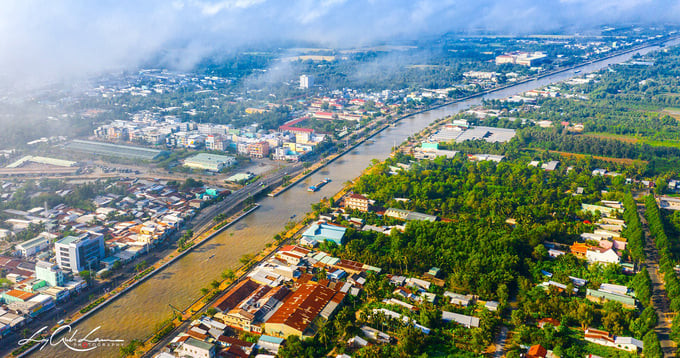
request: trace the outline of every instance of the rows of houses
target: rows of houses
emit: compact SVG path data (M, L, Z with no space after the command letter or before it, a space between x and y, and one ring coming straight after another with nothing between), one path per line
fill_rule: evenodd
M234 128L229 125L208 123L184 122L173 116L165 116L161 118L146 118L142 120L117 120L113 122L99 127L94 130L94 137L109 141L133 141L155 146L162 145L171 148L205 149L213 151L228 151L255 158L265 158L271 155L276 159L281 159L284 154L310 152L326 138L323 134L315 134L313 130L297 130L289 124L282 126L279 131L270 132L259 130L252 126L241 128Z
M187 350L202 347L206 357L228 354L247 357L255 348L275 355L287 336L309 337L314 335L324 321L330 319L343 303L346 295L358 295L363 287L367 271L381 271L377 268L357 262L332 257L324 252L289 244L279 249L268 259L252 269L248 275L220 297L212 306L215 313L196 322L185 332L178 335L169 346L171 356L182 356ZM226 328L260 335L257 344L251 344L226 336Z
M33 238L15 245L14 256L0 260L0 266L8 273L7 277L13 284L0 289L0 334L21 325L25 319L36 319L41 314L55 307L69 297L79 294L88 284L80 275L84 271L101 274L111 270L118 263L122 264L148 252L179 229L188 218L209 199L221 194L218 190L201 188L182 192L159 183L134 180L122 180L112 185L122 186L127 195L101 194L92 200L95 211L89 211L60 204L51 208L37 208L26 211L10 210L6 213L14 218L8 220L15 230L19 231L24 222L35 225L41 225L45 230ZM13 317L10 323L3 323L1 316Z

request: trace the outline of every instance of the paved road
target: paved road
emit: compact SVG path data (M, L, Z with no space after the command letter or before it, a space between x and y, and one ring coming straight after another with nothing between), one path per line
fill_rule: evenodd
M283 177L287 175L292 177L304 167L300 164L295 165L279 171L263 179L245 186L242 188L233 192L221 201L204 209L195 217L191 220L191 227L194 228L194 233L199 233L205 230L214 224L213 218L219 214L230 211L234 207L249 197L253 197L267 189L271 186L282 181Z
M659 270L659 256L653 239L650 234L647 222L644 216L645 208L644 204L638 204L638 211L646 239L645 254L646 257L644 265L648 271L653 285L652 300L652 304L658 315L658 323L655 329L664 353L664 357L675 357L676 349L676 343L670 338L670 334L672 321L672 312L670 308L670 303Z
M506 326L502 326L499 334L496 340L496 350L494 353L494 358L500 358L504 356L504 348L509 330Z

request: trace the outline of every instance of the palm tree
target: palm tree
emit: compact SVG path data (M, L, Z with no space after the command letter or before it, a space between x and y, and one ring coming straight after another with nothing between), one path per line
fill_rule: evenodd
M328 325L324 325L319 331L318 333L318 337L319 341L322 345L326 347L329 343L332 337L331 338L331 333Z

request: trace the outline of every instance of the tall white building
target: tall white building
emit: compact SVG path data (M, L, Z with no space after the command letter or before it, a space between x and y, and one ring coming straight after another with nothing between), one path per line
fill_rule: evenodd
M313 78L312 76L302 75L300 77L300 88L302 89L306 89L313 85Z
M104 239L102 235L92 235L87 233L77 236L68 236L60 240L55 243L56 260L59 267L64 270L69 270L75 273L85 270L90 270L98 268L99 260L105 257L105 252Z

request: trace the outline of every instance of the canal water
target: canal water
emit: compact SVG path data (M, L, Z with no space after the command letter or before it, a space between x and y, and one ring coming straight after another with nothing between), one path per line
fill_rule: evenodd
M98 327L100 328L91 337L126 340L141 339L151 334L158 323L169 318L173 312L170 305L183 309L200 297L200 289L209 286L209 282L220 277L221 271L239 266L239 258L246 254L256 254L272 241L273 236L281 231L293 215L299 218L309 211L311 205L338 192L347 181L354 179L375 159L382 160L389 156L394 145L398 145L436 120L458 113L481 103L482 98L475 98L411 116L401 120L396 126L387 129L277 197L266 197L260 202L261 207L247 217L172 265L135 288L111 304L105 307L74 328L79 330L78 338ZM487 99L500 99L580 75L596 71L616 63L624 62L632 57L630 53L582 66L578 74L571 70L507 88L484 96ZM88 353L75 353L60 345L31 354L40 357L118 357L118 347L102 347ZM327 177L333 180L317 192L311 194L305 188ZM653 46L637 51L642 54L659 48Z

